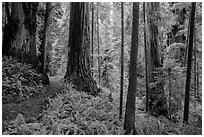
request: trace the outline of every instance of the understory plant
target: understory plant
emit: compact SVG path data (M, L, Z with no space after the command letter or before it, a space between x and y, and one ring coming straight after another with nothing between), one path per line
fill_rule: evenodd
M38 134L36 135L43 134L49 134L60 135L58 134L67 135L99 135L116 134L116 135L124 133L123 129L122 120L118 120L118 109L116 106L116 102L110 102L107 97L102 95L94 97L83 92L77 91L70 86L67 87L53 99L48 98L47 100L48 104L45 110L42 115L35 119L32 123L26 122L27 120L20 114L14 121L10 123L11 125L9 129L3 133L6 134ZM18 122L22 120L24 122Z
M32 67L31 65L27 64L20 63L17 59L10 57L3 57L2 64L2 97L3 103L7 103L13 101L17 101L17 102L26 98L28 98L33 95L42 91L43 91L43 87L41 83L40 84L41 76L41 75L36 72Z
M84 92L75 90L73 85L69 84L68 85L64 85L64 89L54 98L47 98L47 105L43 113L36 117L26 118L20 113L16 119L16 120L10 122L7 130L2 133L5 135L7 134L12 135L48 135L120 135L124 134L123 125L123 119L118 119L118 104L117 100L110 102L108 98L102 93L98 96L92 96ZM200 128L187 125L183 125L182 123L174 123L170 121L164 117L154 117L146 113L136 110L136 119L135 123L137 132L140 135L168 135L193 134L201 134L202 129Z

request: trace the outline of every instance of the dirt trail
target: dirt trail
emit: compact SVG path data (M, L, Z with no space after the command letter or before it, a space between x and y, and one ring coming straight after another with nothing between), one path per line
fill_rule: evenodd
M46 93L34 97L27 100L22 101L17 104L15 103L2 104L2 121L7 123L8 122L16 118L19 113L23 114L23 115L25 118L36 117L41 113L42 113L43 109L45 105L45 100L48 96L50 98L52 97L58 92L62 89L61 82L61 80L52 78L48 87L47 88L47 92L44 92Z

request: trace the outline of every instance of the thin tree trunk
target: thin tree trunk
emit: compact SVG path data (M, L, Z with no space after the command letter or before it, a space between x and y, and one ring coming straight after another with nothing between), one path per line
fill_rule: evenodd
M168 69L169 85L169 100L168 98L169 104L169 111L168 109L169 114L169 118L171 121L171 93L172 89L171 86L172 88L171 83L171 68Z
M51 4L50 2L46 2L46 8L44 22L43 36L42 43L42 55L41 66L41 70L42 74L45 74L46 73L46 69L48 68L46 68L47 64L46 66L47 58L47 35L48 23L50 11Z
M188 49L189 51L188 46L186 46L184 57L184 63L182 65L183 67L187 65L188 53ZM188 30L187 34L188 38L187 36L187 42L185 43L189 43L189 35L190 31L189 33L190 29L190 20L188 23Z
M196 83L197 79L197 69L196 71L197 67L196 64L197 66L197 57L196 53L197 51L195 37L196 39L196 34L194 30L194 106L196 109L196 102L197 88L197 84L196 86L197 82Z
M146 86L146 112L148 112L149 106L149 93L148 88L149 90L148 85L148 64L147 49L146 34L146 26L145 11L145 2L143 2L143 13L144 27L144 45L145 59L145 72Z
M124 61L123 63L124 57L124 15L123 6L123 2L121 2L121 74L120 89L120 107L119 116L120 120L122 117L123 101L123 81L124 77L123 79L124 75Z
M92 62L92 76L94 76L93 73L94 75L93 66L94 62L93 58L94 50L93 49L94 45L93 47L94 43L94 2L92 2L92 33L91 31L92 38L91 36L92 40L92 43L91 41L92 45L91 50L91 54L92 60L91 58Z
M133 2L133 14L132 31L132 37L131 50L130 59L129 76L129 84L128 89L126 106L125 119L124 126L125 134L131 134L132 130L133 132L133 134L138 134L136 133L135 124L135 101L137 86L137 62L138 48L138 44L139 18L139 2Z
M189 19L190 23L189 39L188 44L188 53L187 68L186 79L185 96L184 108L183 121L184 123L188 123L189 111L189 104L190 94L191 78L191 66L192 58L193 42L194 27L195 23L194 25L195 18L195 14L196 2L192 2L191 6L190 21Z
M70 25L69 42L68 46L70 49L68 55L67 71L65 77L66 80L71 82L76 86L77 90L86 92L93 95L97 95L98 93L98 88L96 83L91 74L90 53L90 39L89 18L89 3L79 2L72 2L70 8L71 8L70 13Z
M199 66L198 65L199 65L197 60L197 96L198 96L199 90Z
M99 86L100 84L100 72L101 74L100 69L100 55L99 57L100 53L100 45L99 47L100 43L100 41L99 37L100 39L99 34L99 9L98 8L99 4L97 1L97 37L98 41L97 39L98 43L98 74Z

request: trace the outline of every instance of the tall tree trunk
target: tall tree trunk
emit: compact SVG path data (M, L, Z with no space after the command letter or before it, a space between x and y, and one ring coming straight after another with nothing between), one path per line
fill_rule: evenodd
M150 40L149 38L150 48L150 57L149 70L148 69L149 73L150 82L155 83L159 81L156 81L156 77L163 77L162 74L163 76L162 72L157 72L159 73L155 74L155 70L156 72L158 68L162 67L161 62L161 58L160 51L161 47L160 46L158 25L154 24L156 23L153 23L159 21L159 3L157 2L150 2L152 3L147 3L147 5L149 13L147 17L148 17L149 30ZM150 89L149 104L149 110L151 114L158 116L158 115L162 115L166 117L168 117L167 99L166 98L164 95L163 83L161 82L160 82L155 85L157 86Z
M194 36L193 38L194 31L195 21L194 23L195 19L195 14L196 2L192 2L191 6L190 21L189 19L190 23L189 39L188 44L188 53L187 66L186 81L185 94L184 111L183 121L184 123L188 123L189 107L190 92L191 80L191 70L192 54L193 46L193 42Z
M101 74L100 69L100 55L99 57L100 53L100 45L99 47L100 43L100 41L99 37L100 39L99 34L99 8L98 10L99 5L97 1L97 35L98 49L98 74L99 86L100 84L100 72Z
M3 38L6 24L9 22L10 22L11 16L9 2L3 2L2 5L2 40Z
M145 59L145 72L146 86L146 112L150 111L149 110L149 94L148 79L148 58L147 49L146 34L146 26L145 11L145 2L143 2L143 13L144 27L144 45Z
M168 107L169 105L168 109L169 107L168 113L169 111L169 118L171 121L171 109L172 111L171 106L171 93L172 89L171 86L172 88L171 84L172 86L171 81L171 68L168 69L168 74L169 80L168 78L169 82L169 85L168 83L169 89L169 96L168 94L169 99L168 100L169 104Z
M47 35L48 23L50 11L51 4L50 2L46 2L46 8L44 22L43 36L42 43L42 52L41 67L41 72L42 74L46 74L47 67L46 63L47 65Z
M197 63L197 58L196 51L197 53L196 43L195 38L196 40L196 34L194 30L194 106L196 109L196 103L197 89L197 84L196 86L197 82L197 65L196 67Z
M24 3L18 2L13 3L15 2L11 3L11 18L7 25L5 27L5 32L3 38L3 45L2 49L3 55L16 57L20 60L18 61L29 63L36 67L37 63L37 59L36 40L36 15L38 4L39 3L29 2L31 3L23 2Z
M188 46L186 46L184 57L184 62L182 66L187 66L187 62L188 54ZM190 20L188 23L188 30L187 35L187 39L186 43L190 42L189 41L189 37L190 29L189 30L190 26Z
M197 84L197 97L199 93L199 65L197 60L197 82L196 80Z
M72 82L76 87L79 91L84 91L93 95L96 95L98 92L98 87L91 74L90 53L90 39L89 18L89 3L79 2L72 2L70 8L70 27L69 40L68 49L69 47L68 58L67 71L65 77L65 79Z
M9 3L7 2L5 2L5 7L7 19L7 23L11 21L11 16L9 7Z
M123 100L123 87L124 71L124 61L123 63L124 57L124 15L123 6L123 2L121 2L121 73L120 88L120 105L119 116L120 120L122 118L122 114Z
M92 63L92 76L94 76L93 73L94 75L93 67L94 61L93 57L94 51L93 46L94 48L93 44L94 46L94 2L92 2L92 27L91 31L92 29L91 36L92 34L91 38L92 42L90 43L92 43L91 48L91 55L92 59L91 57Z
M133 134L138 134L136 133L135 124L135 102L137 86L137 62L138 48L138 44L139 18L139 2L134 2L133 5L133 10L132 35L131 51L130 58L129 76L129 82L127 98L126 106L125 119L124 125L125 133L126 134L131 134L132 130L133 132Z

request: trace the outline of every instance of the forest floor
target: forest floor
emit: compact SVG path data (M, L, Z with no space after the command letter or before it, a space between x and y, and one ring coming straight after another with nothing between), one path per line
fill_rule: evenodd
M22 101L18 103L13 103L13 102L6 104L2 104L2 119L3 123L7 123L15 119L17 119L16 118L18 114L21 114L26 118L24 119L34 117L40 116L38 115L41 114L46 104L46 100L47 98L51 98L55 96L57 92L61 91L62 88L61 83L61 79L60 81L59 77L50 77L50 83L47 87L47 91L45 93L41 94L38 95L31 98L27 100Z
M13 103L3 104L2 113L2 130L4 135L28 135L32 134L39 135L84 135L120 135L124 134L123 125L124 118L118 120L118 108L119 104L118 99L114 99L111 103L107 95L108 91L106 91L99 96L92 96L84 92L77 91L72 84L64 83L62 81L62 77L59 76L55 77L50 77L50 85L47 86L47 91L42 94L21 102L17 103ZM139 135L184 135L188 134L197 135L202 135L202 124L198 126L192 124L184 125L180 122L174 123L163 117L159 117L157 118L137 109L136 112L136 121L135 121L137 129ZM22 123L22 118L19 118L19 114L22 114L24 120ZM126 111L123 109L123 113ZM56 93L58 93L56 97Z

